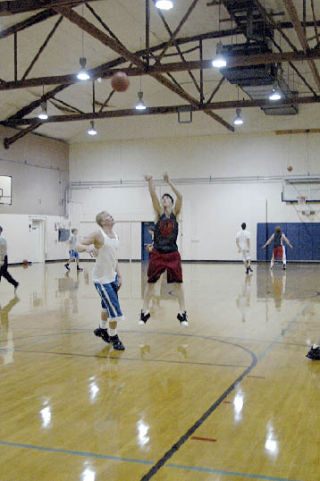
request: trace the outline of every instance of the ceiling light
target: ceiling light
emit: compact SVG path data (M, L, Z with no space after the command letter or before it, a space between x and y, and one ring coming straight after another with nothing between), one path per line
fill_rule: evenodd
M79 61L80 63L81 69L77 75L77 79L83 81L89 80L90 79L90 75L89 75L87 70L86 69L86 59L85 57L81 57Z
M38 118L42 120L46 120L48 119L47 108L47 104L44 100L40 105L41 105L41 111L38 115Z
M169 9L173 8L173 1L169 0L157 0L155 3L156 8L160 9L161 10L171 10Z
M222 52L223 50L223 45L221 41L219 41L216 48L216 56L212 61L212 66L216 68L222 68L226 67L227 63L226 59Z
M143 93L144 92L140 91L138 93L138 101L136 105L135 104L135 109L140 110L145 110L146 108L146 106L143 100Z
M97 135L98 132L96 130L94 125L94 121L92 121L94 120L90 121L90 127L87 131L87 134L93 136Z
M271 94L269 96L269 100L274 101L280 100L282 97L282 95L278 88L274 87L272 90Z
M234 125L235 125L239 126L243 124L244 122L243 118L241 116L241 110L242 109L238 108L236 110L236 116L233 121Z

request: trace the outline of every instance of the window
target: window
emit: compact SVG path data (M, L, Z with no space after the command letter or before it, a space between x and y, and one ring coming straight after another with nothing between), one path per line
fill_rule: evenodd
M0 174L0 204L12 205L12 177L10 176L1 176Z

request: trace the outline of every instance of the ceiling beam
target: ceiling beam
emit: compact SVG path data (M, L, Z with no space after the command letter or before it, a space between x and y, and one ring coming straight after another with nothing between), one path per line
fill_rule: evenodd
M129 61L136 65L140 69L145 70L147 66L138 56L131 52L112 38L108 37L107 35L74 11L67 8L60 7L55 9L58 12L80 28L105 45L121 55ZM201 104L192 96L159 73L148 72L151 77L152 77L167 88L186 100L192 105L196 107ZM234 132L234 127L213 112L204 110L205 113L214 119L230 131Z
M284 5L287 11L291 21L294 26L297 35L301 45L306 54L310 49L302 26L298 16L297 11L292 1L293 0L283 0ZM312 73L318 89L320 90L320 77L314 60L308 60L308 64L310 68Z
M80 114L71 114L50 116L48 120L42 121L42 124L51 123L69 122L87 120L92 120L138 116L160 115L165 114L172 114L181 111L188 111L199 112L215 110L224 110L240 108L245 108L270 107L274 106L278 107L288 105L307 104L320 103L320 97L309 96L307 97L296 97L288 99L283 99L275 103L267 99L263 100L241 100L223 101L204 104L197 107L186 105L148 107L145 111L138 111L134 108L99 112L92 112ZM37 117L25 119L16 119L0 122L0 124L9 127L14 127L24 125L28 125L39 124L39 119Z
M0 16L8 16L37 10L44 9L52 8L61 6L68 7L74 7L78 5L83 2L76 0L22 0L13 0L9 1L0 1ZM87 2L100 1L98 0L85 0Z
M5 38L13 34L23 30L44 21L58 14L52 9L47 9L36 14L30 17L23 21L19 22L16 24L0 31L0 39Z
M90 70L91 78L111 78L113 74L120 70L133 77L143 75L162 74L172 72L179 72L193 70L208 69L212 69L211 60L180 62L171 62L159 65L150 66L148 69L144 68L129 68L127 67L114 69L109 66L113 63L127 62L125 59L118 59ZM311 59L320 59L320 48L316 48L305 53L304 51L274 53L245 56L238 56L230 58L228 62L228 67L234 67L258 65L265 65L269 64L310 60ZM18 81L0 82L0 91L11 90L35 87L46 85L71 84L82 83L76 78L76 74L69 74L65 75L33 78Z

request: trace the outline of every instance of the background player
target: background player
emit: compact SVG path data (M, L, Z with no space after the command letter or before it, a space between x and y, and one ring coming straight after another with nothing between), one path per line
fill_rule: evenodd
M76 262L77 266L77 271L81 271L83 270L79 265L79 255L76 249L77 243L77 238L78 230L74 228L71 231L71 235L69 241L69 259L65 265L66 268L69 272L70 268L69 264L74 261Z
M286 256L285 249L283 243L284 241L292 250L293 247L285 235L282 231L281 226L276 226L275 231L267 241L262 247L264 250L273 240L273 253L270 265L270 269L272 269L274 265L274 261L278 258L282 261L284 271L286 268Z
M246 274L248 274L253 271L251 267L250 246L250 241L251 235L246 229L246 223L242 223L241 225L241 229L236 235L236 243L240 254L241 252L244 265L246 270Z

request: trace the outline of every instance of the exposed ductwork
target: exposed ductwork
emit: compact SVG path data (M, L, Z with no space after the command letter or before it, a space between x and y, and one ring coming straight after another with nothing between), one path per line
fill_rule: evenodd
M243 44L234 44L223 46L222 53L228 58L239 56L246 56L272 53L271 44L271 40L274 34L273 27L261 13L257 7L256 0L222 0L223 4L229 13L231 18L241 30L248 41ZM294 97L296 93L291 91L282 74L281 64L274 64L264 65L260 65L226 68L221 69L221 72L230 83L239 86L252 100L268 99L275 85L284 99L289 99ZM297 105L293 105L277 106L276 101L273 105L261 108L267 115L294 115L298 113L298 109Z

